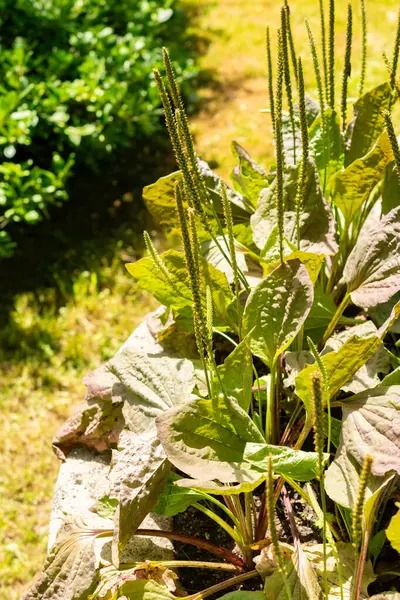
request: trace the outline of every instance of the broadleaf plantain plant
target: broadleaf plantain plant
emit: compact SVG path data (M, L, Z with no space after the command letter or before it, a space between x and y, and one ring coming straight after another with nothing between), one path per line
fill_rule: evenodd
M81 530L62 537L50 555L44 574L24 598L91 598L175 598L167 584L171 569L189 567L233 571L226 581L185 597L198 600L258 577L261 591L231 592L228 600L294 599L358 600L369 596L368 587L373 581L379 598L397 598L400 572L390 549L400 550L399 515L394 516L400 470L400 366L396 323L400 310L400 153L391 114L399 94L397 67L400 38L397 34L387 81L364 94L367 74L366 5L362 0L361 96L348 123L348 81L351 75L353 13L349 4L340 109L335 101L335 3L320 1L322 50L318 49L310 24L306 23L319 101L305 94L303 61L296 54L287 2L283 5L277 39L277 73L273 74L270 30L267 34L268 83L272 129L275 141L275 162L267 168L257 164L237 142L232 149L238 160L229 188L196 154L189 125L168 53L164 51L166 82L158 71L154 73L179 170L145 188L144 197L150 212L169 230L180 229L183 251L168 250L159 256L147 232L144 236L149 255L126 268L165 307L155 335L165 351L163 356L140 353L125 346L114 358L87 378L88 400L53 442L60 457L78 443L101 450L114 448L108 493L95 505L99 515L114 518L114 529ZM127 564L120 560L128 541L134 536L163 536L211 551L219 562L165 561ZM149 511L172 517L191 505L221 526L237 546L234 552L197 536L139 528ZM293 491L314 511L321 534L305 545L290 497ZM112 564L96 557L95 545L112 537ZM283 536L274 519L277 507L287 515L291 535Z

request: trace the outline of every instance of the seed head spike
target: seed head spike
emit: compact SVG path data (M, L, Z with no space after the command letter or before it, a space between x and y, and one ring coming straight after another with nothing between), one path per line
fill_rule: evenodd
M350 1L348 4L347 23L346 36L345 57L342 81L341 107L342 117L342 130L345 131L347 123L347 102L348 80L351 75L351 61L352 39L352 9Z

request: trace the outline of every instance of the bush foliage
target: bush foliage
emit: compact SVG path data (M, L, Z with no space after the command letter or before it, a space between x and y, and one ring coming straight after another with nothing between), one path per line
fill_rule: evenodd
M153 81L152 68L161 61L161 45L166 41L173 46L173 39L181 38L185 20L176 6L176 0L125 0L115 3L104 0L0 0L1 51L0 78L0 257L11 254L14 245L6 228L11 222L34 223L42 219L49 204L57 204L67 198L66 180L74 171L74 160L93 168L114 151L129 144L130 139L153 135L160 127L160 112L158 95ZM191 72L191 64L182 48L179 52L180 74L187 78Z

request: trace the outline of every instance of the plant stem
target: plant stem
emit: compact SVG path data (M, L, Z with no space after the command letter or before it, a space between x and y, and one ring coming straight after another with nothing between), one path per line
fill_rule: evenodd
M371 531L370 529L367 529L364 534L360 552L357 563L355 579L355 584L353 589L353 593L352 600L359 600L360 596L363 576L366 560Z
M222 558L228 562L237 566L243 569L244 565L243 560L238 556L232 552L224 548L218 546L212 543L197 537L173 532L154 529L138 529L134 535L141 536L160 537L192 545L208 551Z
M276 361L274 361L271 366L270 378L270 382L266 414L266 423L265 434L267 443L271 444L275 444L275 429L274 425L275 417L275 398L276 376Z
M148 562L150 562L151 566L161 566L169 568L185 568L208 569L230 571L237 571L238 567L232 564L224 563L201 561L173 560L169 561L156 561L124 563L123 567L132 568L134 567L139 568L143 565L143 569L148 567Z
M231 578L225 581L210 587L202 591L189 596L184 596L181 600L202 600L207 597L228 588L239 584L247 580L255 577L259 575L258 570L254 570Z
M238 545L243 545L243 541L242 536L236 531L223 519L217 515L211 510L204 506L198 503L194 503L193 506L201 512L206 515L213 520L223 529L227 532Z
M332 333L337 323L341 317L346 307L347 307L351 300L349 291L348 293L347 291L341 303L338 307L335 313L327 327L321 342L322 347L326 342Z

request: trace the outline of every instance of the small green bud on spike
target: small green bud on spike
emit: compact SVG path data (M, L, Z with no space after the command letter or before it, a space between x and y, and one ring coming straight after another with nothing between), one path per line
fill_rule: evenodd
M400 8L399 10L395 43L393 52L392 65L390 79L390 83L393 89L397 88L396 87L396 82L398 62L399 58L400 46Z
M318 468L319 474L321 477L324 467L324 409L323 389L322 376L318 373L314 373L312 379L312 392L313 408L314 430L314 442L315 450L318 456Z
M298 84L297 66L297 62L296 53L294 45L294 41L291 26L291 21L290 8L288 4L287 0L285 0L284 9L285 7L286 21L286 26L288 38L292 66L296 81Z
M365 79L366 75L367 57L367 21L366 4L366 0L360 0L361 14L362 40L361 65L360 77L359 90L359 95L362 96L364 91Z
M353 547L357 550L359 548L362 536L363 524L362 524L367 485L371 472L373 459L370 455L366 455L364 459L360 476L358 492L355 504L352 513L352 528L351 526Z
M267 59L268 71L268 88L270 108L272 127L275 135L275 119L276 121L275 112L275 101L273 83L273 79L272 56L271 52L270 31L268 26L266 32Z
M395 171L398 178L400 184L400 150L399 145L394 129L391 117L389 111L385 111L384 116L385 124L387 132L391 145L395 161Z
M350 2L348 5L347 22L346 37L345 56L343 73L342 80L341 108L342 116L342 130L345 131L347 123L347 102L348 80L351 75L351 60L352 38L352 8Z
M228 198L226 186L224 182L222 182L221 187L221 192L223 209L226 228L227 232L229 251L233 273L233 278L234 288L236 295L240 290L239 282L238 268L236 256L235 242L233 228L233 224L232 209L231 204Z
M290 122L291 122L293 141L293 147L294 161L296 164L296 128L295 124L293 100L290 70L288 46L287 17L284 6L281 10L281 43L282 57L284 81L288 105Z
M320 20L321 39L322 51L322 56L323 60L322 64L323 68L324 83L325 97L327 98L329 97L328 82L328 68L327 57L326 34L325 21L324 0L319 0ZM321 88L322 86L322 80L321 82Z
M305 98L305 89L302 62L301 58L298 59L298 80L299 102L299 114L302 150L302 155L299 169L295 204L296 210L297 247L300 249L301 236L300 235L300 218L304 200L308 163L309 153L308 123L307 118Z
M308 34L309 41L310 47L313 63L314 72L317 85L318 93L321 115L323 115L325 107L323 89L319 61L315 41L310 25L306 18L305 22Z
M170 273L160 257L147 231L144 231L143 235L146 248L150 255L154 263L165 281L171 282L172 277Z
M282 106L284 69L283 62L282 37L281 31L278 30L278 46L277 69L276 121L276 174L276 202L277 222L279 237L280 260L283 264L284 218L284 190L283 185L284 167L284 151L282 125Z
M329 105L333 111L335 108L335 0L329 0L329 39L328 54L329 76Z

